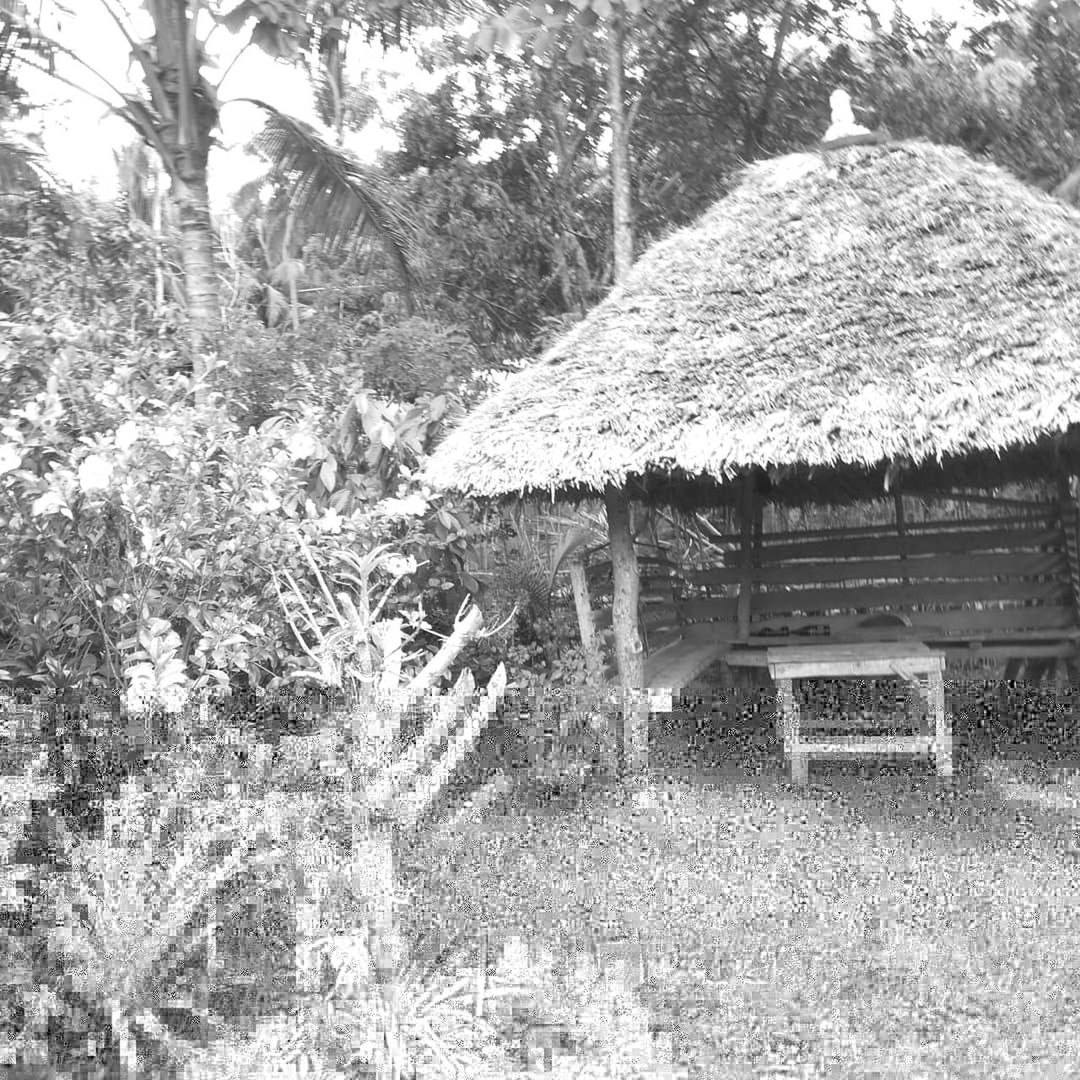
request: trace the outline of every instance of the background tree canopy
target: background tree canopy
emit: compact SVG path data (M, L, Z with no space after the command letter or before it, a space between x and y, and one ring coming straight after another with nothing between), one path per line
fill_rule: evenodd
M0 258L4 282L5 410L24 409L53 383L68 388L76 348L84 374L119 369L145 404L123 408L145 414L153 400L199 392L189 377L193 345L213 343L210 385L238 432L278 422L313 423L323 442L306 466L305 496L336 512L409 492L414 459L501 369L526 363L603 296L617 273L611 171L614 117L619 114L630 162L631 233L638 249L692 218L728 189L748 161L815 145L828 123L828 96L836 85L850 88L860 121L893 134L956 144L1070 200L1080 187L1080 108L1076 89L1080 28L1076 4L981 2L977 28L911 20L901 8L886 22L857 0L749 0L507 5L349 4L285 0L215 7L227 32L309 72L314 126L272 108L252 145L266 171L237 191L229 211L209 217L191 202L191 190L205 191L207 161L180 152L170 116L183 116L204 141L228 118L208 77L207 54L177 37L164 7L151 5L155 49L137 40L145 95L116 101L143 141L117 150L120 198L101 200L63 187L26 131L35 107L19 83L19 72L78 51L37 31L18 4L12 6L2 47ZM432 506L428 524L440 604L479 585L464 569L469 507ZM367 39L404 53L416 74L391 102L376 71L356 68L357 45ZM74 386L63 392L83 404L70 438L104 436L126 417ZM347 149L375 122L390 126L392 144L361 162ZM610 51L603 44L617 23L621 37L621 99L613 109ZM185 94L195 94L209 110L188 115Z

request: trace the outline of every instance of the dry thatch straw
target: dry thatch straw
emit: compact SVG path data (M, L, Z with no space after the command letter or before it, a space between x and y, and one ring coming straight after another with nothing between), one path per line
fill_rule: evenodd
M917 141L788 155L748 167L739 186L694 223L653 246L640 260L627 283L613 292L536 363L512 377L449 435L428 466L428 480L436 486L481 495L578 494L635 479L656 491L704 478L723 482L753 464L810 496L813 478L844 478L871 477L879 493L886 463L894 459L930 466L965 455L969 463L1039 443L1038 462L1028 472L1046 467L1047 438L1080 420L1080 214L992 165L977 163L960 150Z

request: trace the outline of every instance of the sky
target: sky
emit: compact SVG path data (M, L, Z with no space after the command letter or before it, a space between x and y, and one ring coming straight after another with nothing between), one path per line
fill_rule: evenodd
M107 196L115 192L114 152L134 137L133 129L112 114L105 104L24 67L17 76L34 102L50 103L46 121L35 120L54 172L74 187ZM111 102L117 102L116 89L130 88L138 76L137 68L129 68L127 43L99 0L76 0L74 16L45 15L43 29L87 61L88 67L61 56L57 71ZM232 35L217 26L209 45L221 73L240 54L221 88L222 100L244 96L261 98L285 112L316 124L307 76L300 67L274 61L256 47L241 51L249 30ZM390 125L397 111L391 99L394 91L411 85L423 89L424 75L397 49L385 54L377 46L361 47L354 42L350 43L349 66L368 73L379 72L385 85L380 116L362 132L347 136L346 148L363 160L371 161L379 150L392 148L395 141ZM226 206L231 192L260 173L261 163L243 152L242 147L261 126L261 110L236 101L223 107L219 149L214 150L210 164L212 202L218 210ZM967 27L977 19L970 0L905 0L903 8L916 21L929 20L936 12ZM892 16L893 0L871 0L884 20ZM137 12L135 25L143 37L150 33L142 12ZM91 67L112 85L95 76Z

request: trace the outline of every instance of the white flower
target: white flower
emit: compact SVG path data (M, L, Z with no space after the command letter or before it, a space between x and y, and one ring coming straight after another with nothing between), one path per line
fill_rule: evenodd
M22 463L22 453L18 448L9 444L0 446L0 475L4 474L20 467Z
M159 445L163 447L169 447L178 444L180 440L180 435L175 428L163 425L155 428L155 437Z
M102 490L108 487L113 471L111 463L100 455L92 454L79 465L78 474L80 487L85 491Z
M249 504L250 511L255 514L269 513L278 510L282 505L280 500L274 492L265 489L260 496L256 496L250 499Z
M140 528L143 551L143 555L150 555L154 548L157 537L156 530L146 524L142 524Z
M377 509L389 518L406 518L417 517L425 513L428 509L427 502L418 494L414 493L401 499L391 497L381 500L377 505Z
M314 457L320 452L321 446L318 440L309 431L297 430L287 441L287 448L293 461Z
M338 511L335 508L331 507L325 510L321 517L315 520L317 527L324 533L336 534L341 532L344 520Z
M36 517L60 511L66 505L61 494L54 490L49 490L37 498L31 505L31 516Z
M114 440L117 448L123 451L129 449L139 437L141 433L140 427L138 423L132 420L127 420L117 427L114 436Z
M125 671L125 677L130 681L125 693L126 706L131 712L139 713L151 707L155 697L156 684L153 666L145 661L133 665Z
M253 514L271 514L276 510L281 509L281 500L269 494L267 498L258 499L254 499L246 505Z
M189 680L185 678L176 678L174 673L166 671L166 678L161 678L153 665L147 662L140 662L133 665L123 673L130 683L125 692L125 701L130 712L139 713L160 705L167 713L181 713L189 698ZM164 640L169 643L169 635Z
M505 145L501 140L494 138L482 138L479 143L476 150L468 156L469 163L484 164L488 163L499 157L505 149Z
M404 557L399 555L386 556L385 562L385 566L388 572L396 577L402 577L416 572L417 566L415 558L411 556Z

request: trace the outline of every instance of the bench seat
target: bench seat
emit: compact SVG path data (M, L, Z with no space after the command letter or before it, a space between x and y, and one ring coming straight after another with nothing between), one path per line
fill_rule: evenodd
M730 650L727 643L711 640L680 639L647 656L645 664L645 678L647 687L669 689L676 695L684 688L689 685L715 662L725 658Z

